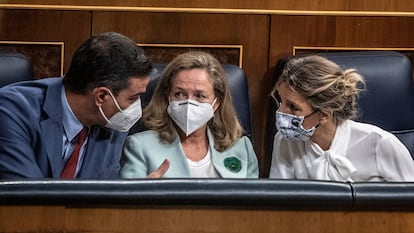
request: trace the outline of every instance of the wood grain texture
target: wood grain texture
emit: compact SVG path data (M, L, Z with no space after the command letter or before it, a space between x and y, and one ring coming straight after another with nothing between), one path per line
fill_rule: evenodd
M62 232L62 229L64 229L66 220L66 211L64 206L0 206L0 232L6 233L7 232Z
M55 77L62 76L62 55L64 51L62 44L42 44L30 43L21 44L17 42L15 43L2 43L0 40L0 52L4 51L11 52L15 52L20 53L24 55L31 61L33 68L34 74L34 78L38 79L46 77Z
M275 64L280 57L286 54L291 54L294 46L317 47L319 46L332 47L375 48L414 48L414 42L413 38L414 32L414 18L408 17L354 17L332 16L280 16L272 15L272 25L270 33L270 64Z
M0 10L0 41L7 41L40 42L64 42L64 67L66 72L69 65L73 53L90 35L91 16L89 12L74 11L18 10Z
M196 232L209 233L225 232L230 233L251 233L284 232L297 233L301 232L316 233L405 233L414 232L414 213L406 212L340 210L336 211L300 211L261 209L235 208L188 206L138 206L126 208L118 207L99 208L87 207L40 206L0 206L0 231L4 233L27 232L87 232L91 233L104 232L118 233L125 232L139 232L192 233Z
M241 67L242 48L233 48L230 46L226 47L225 45L223 46L197 45L181 45L177 46L164 44L163 45L157 44L157 46L149 45L142 45L143 49L144 49L146 54L150 59L154 63L167 63L171 61L180 54L190 51L203 51L209 53L215 57L220 63L225 64L230 64L235 65Z
M55 5L64 7L67 6L88 6L131 7L152 7L185 8L209 8L213 10L228 9L251 9L261 11L266 10L319 11L372 11L383 12L387 11L404 12L414 12L414 2L409 0L321 0L312 1L306 0L280 0L276 1L272 0L253 1L249 0L211 0L207 1L201 0L172 0L168 1L164 0L91 0L87 1L79 0L0 0L0 4L23 4L28 6L33 5Z

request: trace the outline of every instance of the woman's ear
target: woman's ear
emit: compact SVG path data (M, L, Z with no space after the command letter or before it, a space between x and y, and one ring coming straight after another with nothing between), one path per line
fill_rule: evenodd
M320 119L320 123L322 123L322 124L327 122L331 120L333 116L333 112L331 111L325 111L319 110L321 118Z

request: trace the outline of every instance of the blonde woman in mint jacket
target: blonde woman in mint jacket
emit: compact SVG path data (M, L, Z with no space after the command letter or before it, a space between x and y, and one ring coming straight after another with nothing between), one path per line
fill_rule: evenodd
M150 102L143 112L143 122L149 130L129 136L123 149L124 163L121 169L121 178L144 178L161 166L170 166L162 178L258 178L259 173L258 168L257 158L249 138L242 135L243 131L234 109L224 70L218 61L208 53L193 51L179 55L168 65L157 86Z

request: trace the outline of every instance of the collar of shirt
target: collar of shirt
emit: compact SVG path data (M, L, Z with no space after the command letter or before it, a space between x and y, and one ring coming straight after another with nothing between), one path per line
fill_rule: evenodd
M61 94L62 110L63 116L62 116L64 131L64 138L65 136L67 141L72 141L81 130L82 130L83 126L79 120L76 117L72 111L67 100L64 87L62 84Z

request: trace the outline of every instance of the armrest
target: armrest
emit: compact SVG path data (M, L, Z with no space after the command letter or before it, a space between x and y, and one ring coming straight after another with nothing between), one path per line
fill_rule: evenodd
M13 204L48 205L129 205L214 205L262 207L297 209L334 209L352 207L352 194L350 185L346 183L313 181L291 180L224 179L141 179L139 180L107 180L103 181L91 180L21 180L0 182L0 205L7 205Z
M354 207L358 209L414 209L414 183L405 183L401 182L389 183L367 183L357 183L353 184L354 200Z

